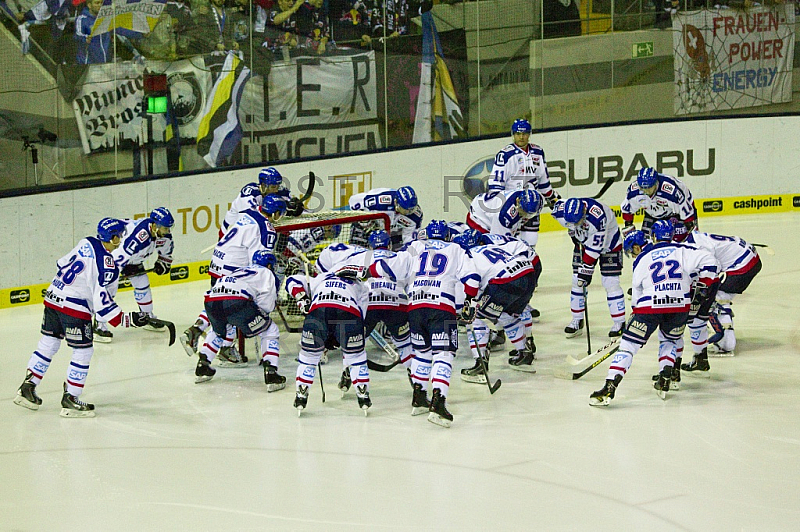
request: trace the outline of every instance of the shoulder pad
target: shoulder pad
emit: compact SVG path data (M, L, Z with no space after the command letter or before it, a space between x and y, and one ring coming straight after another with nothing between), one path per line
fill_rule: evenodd
M260 196L260 191L259 187L257 183L250 183L241 188L240 195L243 197L253 197Z
M662 181L661 185L660 190L666 194L671 195L675 193L676 189L675 185L666 181Z

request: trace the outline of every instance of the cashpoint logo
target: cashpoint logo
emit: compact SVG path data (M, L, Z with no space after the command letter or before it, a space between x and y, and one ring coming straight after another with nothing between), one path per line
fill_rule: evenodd
M170 281L182 280L188 278L189 274L189 270L187 266L180 266L171 268L170 273Z
M719 200L715 200L713 201L707 201L703 202L703 212L721 212L723 208L723 202Z
M19 290L14 290L10 291L10 303L14 304L27 303L30 299L30 289L21 289Z
M793 207L798 208L800 208L800 196L794 196L793 199Z

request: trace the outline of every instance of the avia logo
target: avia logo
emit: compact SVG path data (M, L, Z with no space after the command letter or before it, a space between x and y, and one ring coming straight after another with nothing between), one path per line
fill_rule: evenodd
M30 299L30 289L21 289L19 290L12 290L10 293L10 303L12 304L27 303Z
M723 208L723 202L719 200L715 200L713 201L707 201L703 202L703 212L721 212Z
M171 268L170 273L170 280L173 281L187 279L189 275L189 270L187 266L180 266Z

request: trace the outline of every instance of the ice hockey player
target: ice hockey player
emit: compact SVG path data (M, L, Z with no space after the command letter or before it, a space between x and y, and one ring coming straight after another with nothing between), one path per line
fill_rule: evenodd
M309 390L315 379L317 368L325 348L326 342L332 335L342 348L344 369L348 369L355 389L359 407L366 413L372 404L369 392L370 380L364 341L364 317L367 309L369 289L363 282L370 262L365 248L338 243L323 250L317 262L319 274L311 278L304 275L294 275L286 278L286 290L295 300L302 314L306 315L303 326L296 378L294 407L298 410L298 416L307 406Z
M288 216L300 216L304 209L302 202L297 197L290 197L290 192L279 171L273 167L266 167L259 172L258 183L249 183L242 188L239 194L231 204L222 222L219 233L220 240L229 227L237 221L241 212L250 209L255 209L260 205L264 196L275 195L283 199L286 203Z
M272 223L280 219L286 212L286 205L283 199L274 195L268 195L263 198L260 207L243 211L234 225L230 227L214 249L209 269L212 289L218 279L228 275L238 269L249 267L252 255L257 251L273 252L277 235ZM186 330L180 338L181 343L189 356L193 356L196 350L199 336L211 325L204 310L193 326ZM247 362L238 352L233 345L235 329L231 326L218 356L227 364L239 365Z
M456 293L463 288L466 297L462 311L463 321L472 322L476 311L474 298L477 294L480 279L468 254L457 244L447 241L449 237L447 223L442 220L434 220L426 226L426 240L415 240L408 245L405 250L398 253L399 259L391 269L385 262L379 260L370 267L370 273L406 283L409 297L409 320L414 357L411 365L413 386L412 405L412 416L428 412L428 421L449 428L454 417L446 410L446 399L449 389L453 361L458 347L456 304ZM427 389L430 380L433 388L430 403L427 398Z
M378 277L368 279L369 299L365 322L366 336L370 335L378 323L383 323L384 327L388 331L400 357L400 362L409 372L413 356L408 319L408 298L405 284L399 281ZM397 258L397 253L389 250L391 243L390 234L384 230L379 230L370 234L368 242L372 253L372 262L382 260L390 267Z
M646 167L639 170L637 178L628 188L625 200L621 203L621 209L624 226L622 230L623 238L635 229L634 222L634 214L640 209L644 209L645 214L641 229L648 236L654 221L670 219L675 229L674 241L678 242L683 241L691 231L697 227L697 213L691 193L684 183L676 178L658 173L655 169Z
M152 271L157 275L164 275L170 272L174 247L171 229L174 225L174 218L166 207L158 207L151 212L148 218L137 220L124 220L126 228L122 243L112 254L122 277L126 277L132 285L135 299L141 311L154 318L152 292L148 276L143 263L153 254L158 254ZM95 340L102 343L112 342L113 334L103 322L96 322L94 328ZM165 331L165 327L148 323L143 328L150 331L161 332ZM115 296L117 287L116 283L108 290Z
M608 336L612 338L621 336L625 320L625 302L624 293L620 283L620 276L622 272L622 240L618 224L613 211L607 206L591 198L571 198L564 201L558 201L551 214L560 224L566 228L575 245L572 262L573 275L570 302L572 321L563 329L568 339L581 334L584 327L585 292L591 282L595 268L599 261L601 282L606 292L608 306L613 324Z
M390 217L390 233L392 240L392 249L396 250L415 239L422 222L423 213L419 205L416 193L412 187L404 186L396 190L388 188L378 188L351 196L349 200L350 210L357 211L383 212ZM371 224L354 224L351 231L351 243L366 246Z
M544 197L551 209L560 198L558 194L552 188L543 149L539 145L528 143L532 129L531 125L527 120L520 118L512 123L511 130L513 141L497 153L492 171L492 177L488 184L488 192L503 191L508 192L532 188ZM533 248L537 244L540 221L539 212L527 219L520 229L519 238Z
M689 323L694 350L694 357L691 364L685 364L680 367L688 372L710 370L706 345L710 343L716 355L733 356L736 342L733 326L731 304L735 295L743 293L749 286L753 279L762 269L761 260L755 248L737 236L726 236L693 231L686 240L687 244L703 248L711 252L719 263L722 272L720 285L716 295L716 304L712 309L713 314L709 318L716 334L709 339L706 324L699 321L695 324Z
M209 381L217 371L210 365L222 347L228 325L235 326L245 338L260 337L265 384L269 393L285 388L286 378L278 374L279 358L279 331L277 325L271 320L269 315L275 308L277 293L276 277L273 269L276 263L276 256L268 251L261 250L254 252L250 266L236 270L218 280L205 296L205 306L206 314L211 324L211 328L199 353L199 360L195 369L196 383Z
M623 243L625 252L635 258L633 268L633 304L632 315L624 329L619 348L610 365L604 387L591 394L589 404L594 407L608 405L625 374L630 367L634 356L646 343L654 331L659 330L659 379L653 385L659 397L666 399L674 373L681 370L675 365L678 345L685 329L692 299L703 300L718 282L718 265L711 254L702 249L667 241L674 236L671 224L665 223L652 226L656 243L648 243L643 231L635 231L627 235ZM693 281L697 287L692 291Z
M531 299L541 271L540 262L533 249L520 240L496 235L487 235L496 239L481 243L480 234L468 232L458 236L454 241L467 251L473 262L476 272L480 278L479 291L475 306L476 319L473 323L476 338L469 338L475 361L474 367L461 370L461 379L468 382L486 383L484 366L488 367L488 359L480 360L481 353L475 348L481 346L480 331L485 331L485 320L502 327L516 349L508 361L510 368L534 373L533 362L536 350L532 334L528 335L521 316Z
M480 232L515 237L527 242L521 235L521 230L527 221L541 212L543 204L541 195L533 190L528 189L509 192L497 191L477 195L472 202L467 217L466 222L469 227Z
M98 224L96 237L90 236L80 240L74 249L57 261L58 270L44 297L44 314L41 329L42 336L28 363L26 376L15 397L14 404L36 411L43 402L36 392L36 386L41 382L64 338L73 351L61 401L61 417L95 417L95 405L80 400L86 381L93 350L93 337L92 320L93 316L114 326L139 327L148 324L148 314L141 312L123 313L108 289L118 281L118 270L111 252L120 245L126 224L121 220L105 217Z

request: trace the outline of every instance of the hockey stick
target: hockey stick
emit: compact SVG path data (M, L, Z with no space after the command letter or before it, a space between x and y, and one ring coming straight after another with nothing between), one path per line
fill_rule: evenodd
M584 298L584 315L586 331L587 339L587 356L590 356L592 352L591 345L590 330L589 326L588 309L588 296L587 298L588 290L588 286L583 286Z
M775 254L774 250L768 245L764 244L751 243L751 245L755 247L759 247L764 249L768 255L774 256Z
M297 333L302 331L302 327L291 327L288 322L280 306L276 304L275 308L276 308L285 327L287 332L292 333Z
M393 347L388 344L374 329L370 334L370 339L387 354L392 358L392 362L389 364L383 364L367 359L367 365L370 370L381 372L387 372L400 363L400 357Z
M309 179L310 181L306 190L303 196L299 199L300 203L305 203L312 196L316 182L316 177L314 171L309 171Z
M596 195L591 198L593 199L598 199L602 197L613 184L616 181L613 179L609 179L603 186L600 190Z
M565 364L554 368L554 377L569 380L577 380L607 359L619 350L620 338L616 338L592 354L579 360L576 359L570 355L566 356Z
M147 323L157 328L167 327L169 334L169 346L171 346L175 343L176 337L176 330L175 326L172 322L151 317L147 317Z
M203 254L207 253L215 248L217 244L215 243L208 247L202 250L201 249L201 254Z
M472 323L467 323L467 330L471 335L478 351L478 358L485 376L485 380L490 392L492 395L498 390L502 383L499 378L494 384L490 384L490 380L486 363L486 359L484 354L480 352L480 348L478 345L478 341Z
M321 395L322 403L324 404L326 400L326 397L324 387L320 361L317 364L319 381L321 390Z

